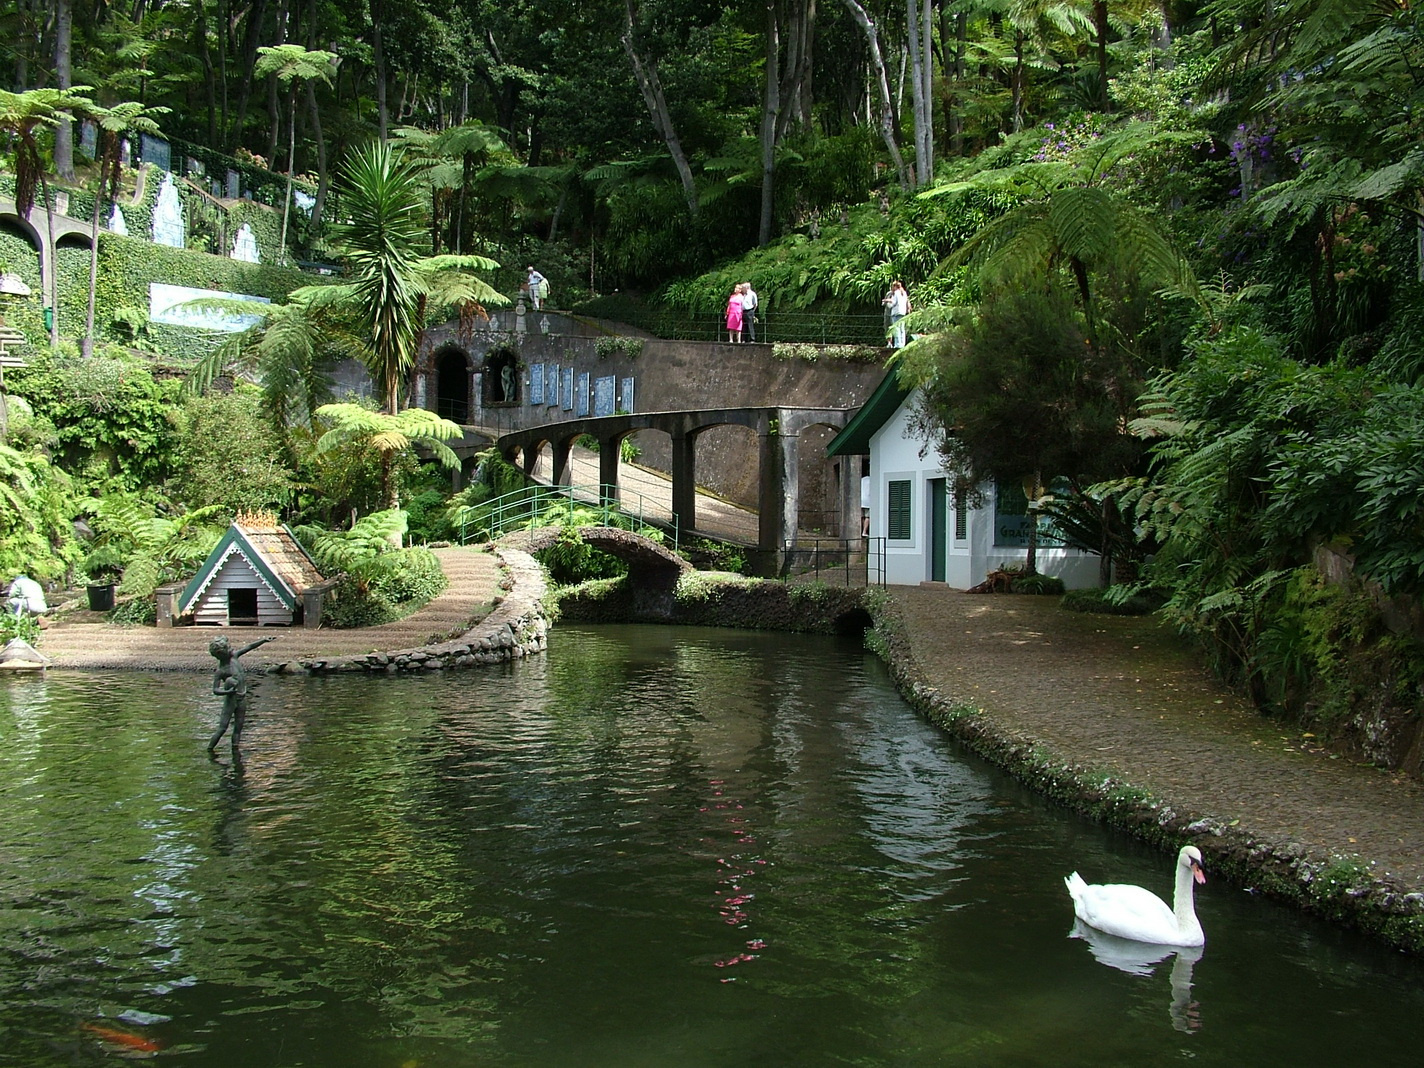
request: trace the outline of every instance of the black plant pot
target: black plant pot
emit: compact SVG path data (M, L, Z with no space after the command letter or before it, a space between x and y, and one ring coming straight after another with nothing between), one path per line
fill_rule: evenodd
M106 612L114 608L116 583L108 583L106 584L90 584L87 588L88 604L91 611Z

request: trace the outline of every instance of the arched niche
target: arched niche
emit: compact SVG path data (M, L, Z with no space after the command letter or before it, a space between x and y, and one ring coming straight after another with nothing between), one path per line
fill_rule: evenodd
M458 348L448 347L437 352L434 359L436 412L442 417L461 424L470 423L470 371L468 355Z
M491 349L486 355L482 369L481 402L483 407L513 406L521 403L521 377L522 365L517 350L507 345L500 345Z

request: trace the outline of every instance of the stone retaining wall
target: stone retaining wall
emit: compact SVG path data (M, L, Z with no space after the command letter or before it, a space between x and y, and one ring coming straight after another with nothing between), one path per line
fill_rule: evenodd
M545 651L549 623L542 604L547 589L543 569L530 554L504 547L496 551L506 574L507 593L490 615L458 638L417 648L332 658L303 659L274 669L282 674L383 673L431 671L493 665Z

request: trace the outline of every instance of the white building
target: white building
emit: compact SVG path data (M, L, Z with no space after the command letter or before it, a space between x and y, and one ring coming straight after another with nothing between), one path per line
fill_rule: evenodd
M919 395L900 386L892 369L850 423L828 446L828 454L846 457L869 455L869 488L871 570L882 562L887 584L916 585L929 580L965 590L984 581L991 570L1022 567L1026 559L1029 518L1023 491L1009 487L986 486L972 500L955 493L953 473L945 470L937 450L912 432L909 417ZM1035 553L1038 572L1062 579L1067 588L1085 588L1099 585L1099 555L1063 546L1041 532Z

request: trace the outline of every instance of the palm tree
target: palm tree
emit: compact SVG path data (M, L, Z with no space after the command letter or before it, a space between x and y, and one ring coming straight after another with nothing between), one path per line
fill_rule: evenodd
M287 257L287 235L293 183L296 121L296 82L307 83L319 79L329 84L337 57L334 53L320 50L309 50L297 44L288 44L260 48L254 72L259 76L275 75L278 81L289 88L289 142L287 160L287 177L279 251L284 263Z
M1185 134L1165 134L1145 124L1136 124L1077 152L1068 160L1021 164L982 173L968 180L941 186L921 194L925 198L976 190L1010 194L1018 203L975 235L950 258L951 264L969 261L977 266L980 285L986 290L1012 292L1059 271L1066 271L1076 289L1091 341L1096 341L1098 321L1093 275L1110 271L1151 283L1204 304L1200 288L1185 258L1145 213L1110 188L1104 179L1125 155L1156 149Z
M508 299L469 271L497 269L498 263L483 256L423 256L427 234L417 168L388 143L374 142L355 152L341 172L342 206L347 221L336 232L351 281L325 286L303 287L292 295L307 302L315 314L330 313L343 320L357 357L364 363L379 388L387 415L399 410L400 389L413 366L429 308L508 303Z
M457 424L424 409L408 408L394 414L372 411L359 404L341 403L321 406L315 414L331 424L316 444L317 454L345 445L357 443L376 449L380 453L384 495L389 509L400 508L392 469L395 455L415 447L427 448L446 468L457 468L460 462L458 457L444 442L463 437L463 429Z
M209 355L194 373L193 384L201 389L231 362L245 363L259 373L273 413L281 411L289 422L308 413L325 385L325 362L334 351L364 363L382 398L383 414L350 405L325 405L316 410L318 417L339 420L323 437L319 452L341 441L368 438L383 454L382 474L385 496L395 507L396 493L390 466L394 453L416 444L431 448L444 463L455 456L434 446L462 430L421 409L400 410L400 391L412 368L429 311L508 303L508 299L469 272L498 268L497 262L481 256L422 256L427 236L423 196L417 179L419 170L388 143L373 142L350 159L341 173L343 211L347 220L337 233L349 281L294 289L286 305L254 309L251 304L207 300L193 305L264 317L259 340L244 336ZM377 414L393 423L374 421Z

